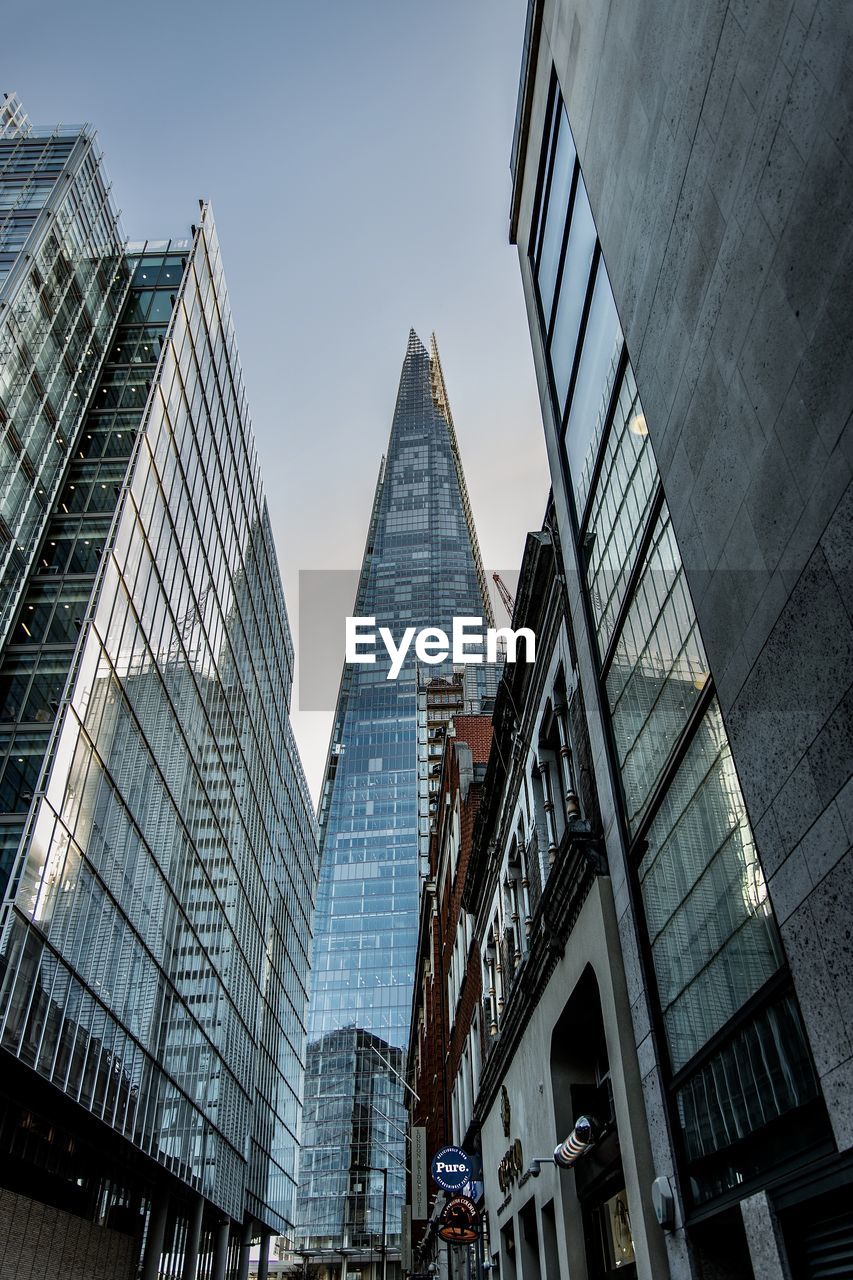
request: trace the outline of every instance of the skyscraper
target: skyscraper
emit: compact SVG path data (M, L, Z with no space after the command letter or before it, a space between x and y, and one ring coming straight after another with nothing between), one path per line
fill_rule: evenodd
M408 1038L418 917L417 669L411 650L397 680L389 680L387 660L344 667L320 811L322 865L316 918L298 1220L308 1248L381 1247L384 1221L389 1244L399 1239L404 1183L404 1109L400 1076ZM428 352L412 330L404 361L387 453L380 469L353 615L374 617L398 639L407 626L450 628L455 615L492 619L473 521L436 343ZM452 676L452 663L432 667L434 676Z
M0 489L5 575L0 585L0 826L3 836L0 948L1 1274L135 1277L143 1240L142 1275L195 1277L200 1253L214 1280L235 1274L252 1236L283 1232L292 1224L312 898L317 868L316 826L288 719L293 650L237 353L214 221L207 205L188 239L124 245L90 130L34 130L11 99L0 114L0 242L9 249L0 283Z

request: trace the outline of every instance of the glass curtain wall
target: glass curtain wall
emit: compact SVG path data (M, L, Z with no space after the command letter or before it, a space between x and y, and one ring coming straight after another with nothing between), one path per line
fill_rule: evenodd
M681 1123L693 1199L698 1202L736 1186L756 1147L750 1140L816 1097L816 1083L795 1001L786 982L781 946L659 476L645 418L617 314L558 83L554 76L543 149L531 257L567 484L585 576L590 616L622 793L624 822L639 894L665 1041L674 1111Z
M52 723L59 709L98 570L109 535L118 494L122 488L167 326L166 322L136 324L140 309L136 280L143 274L157 278L160 259L142 258L135 269L133 283L120 322L113 335L85 421L76 441L14 624L0 663L0 820L4 851L0 855L0 889L5 890L41 769ZM169 256L159 296L171 311L170 295L176 291L183 269L180 256Z
M23 114L7 110L8 123L0 131L0 303L0 398L0 642L5 637L20 600L20 590L40 541L128 286L121 234L92 133L85 129L41 129L30 126Z
M60 706L9 887L0 971L0 1044L225 1212L240 1221L245 1211L274 1232L292 1226L312 904L317 866L316 826L288 719L293 649L254 446L212 215L206 208L193 243L149 245L132 260L133 286L54 516L10 656L20 657L28 619L38 615L38 653L70 660L70 681L51 669ZM29 707L35 685L10 684L8 707ZM73 621L63 630L66 586Z

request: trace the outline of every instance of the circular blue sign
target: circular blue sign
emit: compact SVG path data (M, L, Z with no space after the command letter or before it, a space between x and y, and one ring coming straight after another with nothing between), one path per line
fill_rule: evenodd
M431 1164L431 1172L434 1182L442 1189L448 1191L458 1191L471 1180L473 1171L471 1158L460 1148L453 1146L446 1146L434 1155Z

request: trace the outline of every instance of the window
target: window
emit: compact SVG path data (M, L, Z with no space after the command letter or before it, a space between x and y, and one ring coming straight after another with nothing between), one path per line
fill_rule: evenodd
M579 516L583 511L596 454L602 435L623 341L619 320L603 261L599 257L591 304L583 339L583 344L565 432L565 444L569 469L575 492L576 506Z
M577 185L555 317L549 347L559 414L562 419L566 406L578 338L596 243L596 233L582 177L578 175Z
M634 832L645 806L707 680L707 663L667 508L663 508L606 677L606 686L625 798L628 824Z
M549 179L546 215L542 222L538 251L537 270L541 298L546 324L550 322L564 236L565 214L569 200L576 162L576 154L564 106L557 99L555 107L556 144L552 152L553 162Z
M587 580L595 621L600 656L603 660L614 629L636 558L641 537L647 525L658 480L657 470L632 370L628 363L621 383L613 425L607 437L600 472L592 500L589 522L584 534L587 564Z
M673 1069L681 1068L781 966L783 958L761 868L716 698L701 723L647 833L647 849L640 863L639 874L648 930Z

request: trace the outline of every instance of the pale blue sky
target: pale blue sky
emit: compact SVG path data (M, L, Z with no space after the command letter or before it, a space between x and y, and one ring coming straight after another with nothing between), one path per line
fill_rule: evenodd
M410 325L426 340L436 330L486 567L517 569L526 530L541 523L549 483L516 251L508 244L509 160L527 0L288 0L234 4L152 0L140 5L31 0L4 13L0 89L17 90L34 123L89 121L96 126L126 230L131 239L187 235L202 195L213 204L294 634L299 569L358 567L380 455L386 443ZM331 716L294 709L294 723L313 792L319 788Z

